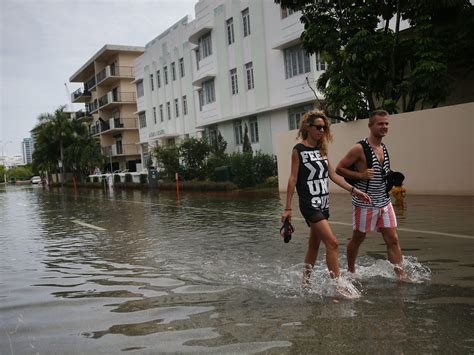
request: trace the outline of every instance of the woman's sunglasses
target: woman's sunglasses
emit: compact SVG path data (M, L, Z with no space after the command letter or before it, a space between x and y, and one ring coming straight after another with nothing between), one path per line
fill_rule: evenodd
M326 126L324 125L320 125L310 124L310 126L315 127L318 131L325 130L326 128Z

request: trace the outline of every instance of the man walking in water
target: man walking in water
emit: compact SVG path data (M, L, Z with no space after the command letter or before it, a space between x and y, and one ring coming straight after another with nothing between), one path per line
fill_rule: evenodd
M389 114L383 110L377 110L371 113L368 126L370 131L369 137L352 147L338 165L335 171L341 176L354 180L354 187L368 194L371 198L371 203L361 200L356 196L352 195L353 213L353 235L347 246L347 253L348 271L355 273L355 263L360 245L364 240L367 233L376 230L382 233L383 239L387 246L388 259L395 266L394 270L401 279L407 279L402 267L403 258L397 233L397 221L387 189L386 175L390 170L390 163L387 150L381 139L387 135L389 124ZM367 156L371 156L371 164L367 162L365 149L367 152Z

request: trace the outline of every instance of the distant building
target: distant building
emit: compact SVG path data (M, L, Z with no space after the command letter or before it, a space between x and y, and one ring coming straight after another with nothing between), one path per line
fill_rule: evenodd
M24 138L22 142L22 150L23 160L24 164L31 164L32 162L32 156L35 149L35 142L33 138Z
M3 164L0 164L1 165L3 165L8 169L15 167L21 166L25 165L23 161L23 157L20 155L17 155L13 156L4 156L3 159Z

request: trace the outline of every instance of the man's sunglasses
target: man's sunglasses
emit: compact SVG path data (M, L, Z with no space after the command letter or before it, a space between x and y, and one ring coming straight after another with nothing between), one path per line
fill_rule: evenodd
M310 126L315 127L318 131L325 130L326 128L326 126L324 125L320 125L310 124Z

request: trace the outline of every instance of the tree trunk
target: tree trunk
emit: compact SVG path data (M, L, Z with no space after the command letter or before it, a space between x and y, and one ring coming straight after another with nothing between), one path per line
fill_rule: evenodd
M61 187L65 186L64 185L64 151L63 142L64 141L60 140L60 155L61 165L60 169L61 173Z

